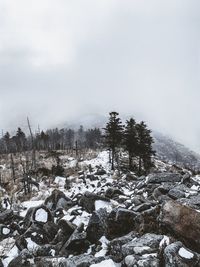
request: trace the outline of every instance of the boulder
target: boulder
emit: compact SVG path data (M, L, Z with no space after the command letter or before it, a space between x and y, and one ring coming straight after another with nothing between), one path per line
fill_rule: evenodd
M131 241L139 235L134 232L130 232L130 233L124 236L117 238L113 239L108 245L109 256L110 255L111 255L113 260L117 262L118 262L122 261L123 257L122 250L122 246L127 243Z
M110 198L111 199L115 197L115 196L124 195L124 194L120 189L116 188L113 188L111 187L107 189L105 193L105 197Z
M176 188L171 189L168 193L168 196L175 200L180 198L184 198L185 197L185 193L182 191Z
M184 245L180 242L176 242L167 246L164 250L164 261L165 267L178 267L176 266L185 267L196 267L200 266L200 259L198 254L194 252L183 246Z
M60 219L58 223L59 231L58 230L57 234L54 239L51 243L51 244L55 244L60 243L62 248L62 245L64 245L71 235L72 235L76 228L76 226L70 222L66 220L62 219L61 220Z
M55 189L49 197L45 200L45 204L48 208L52 210L56 210L60 208L62 208L66 210L72 207L74 204L71 199L70 199L61 191L57 189Z
M180 173L174 173L164 172L162 173L157 173L149 174L148 179L148 183L157 183L170 182L174 183L175 182L180 182L182 179L182 175L178 174Z
M200 253L200 213L197 211L193 209L178 203L179 202L173 201L168 201L162 206L160 218L161 225L165 231L167 229L168 231L177 237L186 244L186 246L195 250Z
M13 211L13 210L8 209L2 212L0 212L0 224L7 224L11 223L14 216Z
M30 227L33 222L37 223L44 224L48 222L49 221L53 221L53 217L50 211L46 206L42 205L40 205L40 206L32 208L33 207L29 208L23 221L24 228L26 229Z
M7 225L0 224L0 240L2 240L6 238L11 234L11 230L10 227L6 226Z
M41 258L39 257L35 259L35 267L50 267L54 266L56 267L60 266L67 267L89 267L93 264L98 263L103 261L104 259L105 258L101 257L98 258L91 255L80 255L78 256L74 256L70 258L58 257L43 257Z
M86 191L83 196L79 199L79 205L83 207L84 210L86 210L86 212L91 213L95 210L95 202L96 200L100 200L110 202L110 199L107 198L90 192Z
M89 222L88 226L86 230L87 234L87 238L91 243L95 243L104 235L106 235L107 231L107 219L108 215L106 209L100 209L97 211L93 212L93 213L89 221Z
M95 173L95 175L101 176L106 174L106 171L102 168L98 169Z
M90 243L87 239L87 235L86 232L83 231L84 226L82 223L73 233L67 241L63 246L60 251L59 255L64 256L69 256L70 254L74 254L78 255L84 253L88 250Z
M108 239L112 239L125 235L134 230L135 224L135 219L137 215L137 213L133 211L126 209L122 208L118 208L118 209L111 210L113 211L109 214L107 221L107 237Z
M159 245L162 239L163 239L163 235L159 235L148 233L138 238L136 238L129 242L123 245L122 246L121 250L124 257L135 254L138 255L154 253L158 251Z

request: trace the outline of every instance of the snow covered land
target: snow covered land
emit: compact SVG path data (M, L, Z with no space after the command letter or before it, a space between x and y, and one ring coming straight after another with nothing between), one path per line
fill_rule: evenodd
M109 156L107 151L101 151L94 157L77 163L76 159L62 154L66 171L70 168L71 174L64 177L57 176L51 179L45 176L37 180L39 187L33 186L31 193L26 198L22 198L23 192L14 193L12 194L1 187L0 240L0 266L7 267L59 266L74 267L96 267L167 266L200 266L200 176L193 176L189 170L176 167L155 159L155 166L149 175L140 177L129 171L112 171L109 162Z

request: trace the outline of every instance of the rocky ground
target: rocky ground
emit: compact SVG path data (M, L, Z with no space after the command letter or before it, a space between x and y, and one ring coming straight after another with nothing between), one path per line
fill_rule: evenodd
M200 177L196 176L192 177L189 171L171 166L160 161L156 161L156 168L146 177L138 177L133 173L119 173L110 171L107 152L103 151L96 158L79 163L79 172L66 178L57 176L54 180L41 179L39 183L39 189L34 189L31 199L24 201L15 201L11 208L9 202L2 199L2 206L0 216L0 266L7 267L40 267L44 266L51 267L102 267L160 266L173 267L200 266ZM73 166L73 159L69 159L69 165ZM2 195L6 195L5 190L1 188Z

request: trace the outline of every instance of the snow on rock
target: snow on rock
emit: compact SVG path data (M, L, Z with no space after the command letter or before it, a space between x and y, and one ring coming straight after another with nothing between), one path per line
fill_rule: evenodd
M96 158L90 160L86 160L82 163L84 164L91 165L94 169L94 167L99 166L101 165L104 169L108 170L109 168L109 163L108 165L109 159L109 155L108 151L104 151L100 152Z
M108 248L109 240L104 236L102 236L99 241L102 243L102 250L101 250L95 254L95 257L101 257L105 256L108 250Z
M0 242L0 258L3 258L4 255L6 255L6 258L4 259L3 260L4 267L7 267L10 262L16 257L18 256L18 249L15 245L15 239L13 238L8 238L4 239L4 240Z
M35 214L35 220L39 222L44 222L44 223L48 221L48 214L46 210L45 212L45 210L41 208L37 210Z
M26 214L28 209L32 207L36 207L41 205L42 203L43 205L43 200L41 200L35 201L31 200L29 201L25 201L21 203L22 207L23 207L27 210L22 210L24 211L20 212L20 216L25 217Z
M54 181L54 183L58 184L58 186L62 188L63 186L63 189L65 184L66 178L65 177L61 177L57 176Z
M6 227L3 227L2 232L4 235L8 235L10 233L10 229Z
M30 239L32 238L28 238L26 239L27 243L27 246L28 250L32 251L33 250L39 246L34 242Z
M192 259L194 256L194 254L182 247L182 248L179 249L178 254L183 258L188 259Z
M105 209L109 212L111 212L112 208L112 204L109 202L108 201L96 200L95 203L95 209L96 211L102 208L107 208Z
M170 242L169 237L165 236L164 236L159 245L160 249L161 248L164 246L170 245L169 244Z
M93 264L89 266L91 267L116 267L117 266L110 258L109 260L105 260L97 264Z

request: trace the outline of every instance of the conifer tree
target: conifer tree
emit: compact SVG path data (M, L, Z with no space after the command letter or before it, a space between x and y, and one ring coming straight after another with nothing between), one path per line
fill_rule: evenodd
M137 148L137 155L139 159L138 170L138 174L141 175L142 173L142 164L143 166L145 174L153 165L151 159L152 155L156 154L155 153L155 150L154 152L152 147L153 141L153 139L151 135L151 130L148 129L146 124L143 121L136 125L138 141Z
M132 117L131 119L126 121L126 124L124 132L123 142L125 150L128 152L129 158L129 169L132 170L133 168L133 159L137 154L137 144L138 146L137 134L136 123L134 119Z
M106 128L104 128L105 132L105 142L108 149L110 150L111 154L111 162L112 170L114 170L114 163L117 153L117 148L119 148L121 144L122 140L123 132L123 126L121 120L118 116L119 114L116 112L110 112L109 115L110 115L109 120L106 126Z

